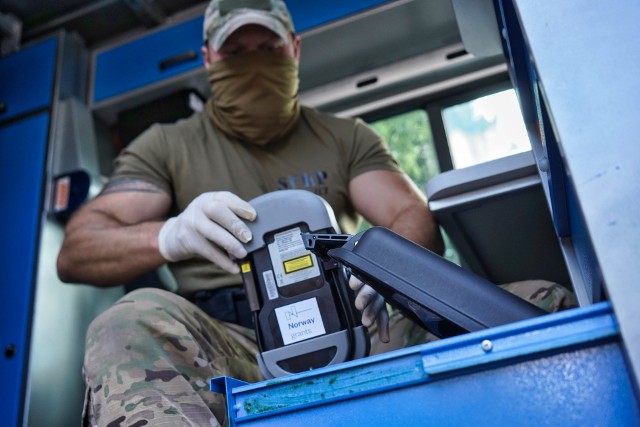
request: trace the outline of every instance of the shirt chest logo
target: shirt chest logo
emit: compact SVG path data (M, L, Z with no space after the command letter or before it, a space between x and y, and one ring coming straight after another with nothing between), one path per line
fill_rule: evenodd
M284 176L278 179L277 185L279 190L290 189L302 189L307 190L319 195L326 195L328 190L327 183L327 172L320 170L321 171L309 172L305 172Z

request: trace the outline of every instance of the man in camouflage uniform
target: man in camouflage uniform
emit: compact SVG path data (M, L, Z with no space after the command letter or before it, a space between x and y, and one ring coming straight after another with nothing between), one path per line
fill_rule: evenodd
M116 161L114 174L100 195L85 205L68 223L58 262L58 274L65 281L114 287L167 262L178 283L177 293L154 289L134 290L93 321L87 333L84 369L87 392L84 425L109 426L213 426L227 424L224 397L208 390L209 378L225 375L253 383L263 379L256 363L255 333L219 310L199 309L199 295L225 295L242 284L234 260L247 256L243 244L253 237L244 222L255 220L256 212L246 201L264 193L286 188L293 182L324 197L334 210L343 232L354 233L360 214L376 225L381 225L437 253L443 253L442 237L422 195L401 171L378 136L361 121L336 118L299 105L297 93L297 65L301 44L283 0L212 0L205 14L203 54L213 92L204 111L171 125L153 126L123 151ZM383 299L365 284L352 280L350 284L356 293L356 307L362 311L363 324L379 333L372 337L374 350L380 352L433 339L395 313L390 324ZM525 293L530 300L556 301L550 305L558 309L555 287Z

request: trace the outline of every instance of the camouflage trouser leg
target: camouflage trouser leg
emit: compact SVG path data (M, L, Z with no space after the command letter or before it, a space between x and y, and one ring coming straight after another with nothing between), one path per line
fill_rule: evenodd
M87 334L84 370L88 390L85 424L101 426L214 426L226 424L226 404L223 396L209 391L208 382L210 378L225 375L250 382L257 382L263 379L256 364L257 347L252 332L238 326L216 321L186 300L172 293L154 289L142 289L126 295L91 324Z
M555 312L578 306L575 295L570 290L556 283L542 280L529 280L500 285L504 289L522 298L549 312ZM390 343L381 343L374 328L370 330L371 338L371 354L378 354L398 349L434 341L438 338L413 322L409 320L396 310L391 310L390 315Z

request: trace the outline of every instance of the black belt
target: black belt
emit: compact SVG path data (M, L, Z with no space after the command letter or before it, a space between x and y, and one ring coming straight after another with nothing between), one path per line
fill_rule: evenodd
M198 291L191 295L190 300L192 302L210 316L219 320L240 325L252 329L254 328L253 317L251 313L244 288L240 287L227 287L218 289Z

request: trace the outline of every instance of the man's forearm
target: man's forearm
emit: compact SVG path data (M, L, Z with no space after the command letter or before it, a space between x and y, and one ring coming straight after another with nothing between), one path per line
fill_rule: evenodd
M428 207L427 202L422 194L406 175L397 171L375 170L360 174L351 180L349 187L352 202L358 211L372 224L387 227L402 236L438 254L442 254L444 250L443 239L436 221Z
M88 218L84 219L84 222L95 220L91 225L69 227L58 258L58 274L63 282L85 283L100 286L114 286L125 283L141 274L154 269L166 262L159 253L157 246L157 236L163 222L146 222L134 225L124 225L95 214Z
M419 202L405 207L393 220L389 228L398 234L440 255L444 254L444 242L438 225L431 213L422 203Z

